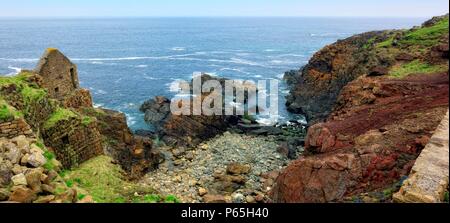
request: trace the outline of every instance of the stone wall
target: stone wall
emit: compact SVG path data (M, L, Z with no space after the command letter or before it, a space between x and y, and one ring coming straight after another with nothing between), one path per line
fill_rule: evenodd
M407 180L405 180L399 192L394 195L394 201L399 202L434 203L441 202L444 200L444 195L449 183L449 114L448 112L438 127L428 143L422 151L415 163Z
M85 107L93 107L92 97L89 91L90 90L82 89L76 89L71 93L64 98L62 102L64 107L69 108L73 108L77 109Z
M49 94L52 98L56 98L60 99L66 96L79 87L79 83L78 79L77 68L70 60L59 51L57 49L49 48L45 52L41 58L35 70L43 79L43 87L47 88Z
M3 122L0 122L0 138L7 138L9 139L17 137L17 136L24 135L28 137L33 137L34 135L30 125L28 125L24 119L20 118L16 119L14 119Z
M97 122L93 121L88 124L84 124L78 118L69 118L71 119L59 121L55 126L45 130L42 134L46 145L53 149L58 159L66 169L77 165L89 159L101 154L103 153L101 136L97 128Z

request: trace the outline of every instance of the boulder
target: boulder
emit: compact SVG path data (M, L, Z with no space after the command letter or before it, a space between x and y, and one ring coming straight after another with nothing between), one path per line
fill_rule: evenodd
M44 165L47 161L45 157L41 153L37 152L35 152L31 154L28 159L28 164L29 164L34 167L40 167Z
M0 187L9 185L10 181L11 183L11 178L13 175L12 170L12 166L10 162L2 162L4 161L0 162Z
M234 175L248 174L250 172L251 168L251 166L247 164L247 165L236 163L229 163L227 167L227 173Z
M15 175L11 178L11 180L15 186L24 185L22 186L27 186L27 180L24 174L22 173Z
M33 191L37 193L41 192L41 178L43 174L43 170L38 168L34 168L36 169L30 169L25 172L25 177L28 185Z
M9 201L23 203L30 203L34 200L36 199L36 195L31 189L27 188L24 186L16 186L18 187L13 187L12 192L9 198Z

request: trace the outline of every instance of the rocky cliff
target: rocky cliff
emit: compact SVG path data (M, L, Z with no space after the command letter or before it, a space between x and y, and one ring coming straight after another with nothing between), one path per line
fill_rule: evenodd
M328 202L343 201L349 197L355 197L364 192L379 191L380 193L407 177L416 159L445 115L448 108L449 83L448 68L448 14L426 22L420 27L407 30L372 32L354 36L326 47L317 53L301 71L287 73L286 78L291 85L291 93L288 99L288 105L291 111L305 113L312 125L309 129L305 144L306 154L289 165L280 175L272 192L272 196L275 202ZM388 198L376 198L389 200L392 193L386 193Z

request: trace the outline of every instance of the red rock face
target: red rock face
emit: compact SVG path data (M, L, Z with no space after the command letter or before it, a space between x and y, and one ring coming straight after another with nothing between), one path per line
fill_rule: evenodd
M275 202L327 202L340 201L342 197L383 188L392 184L408 174L417 157L448 109L448 84L449 80L448 73L427 75L414 75L404 79L391 79L384 77L361 77L346 86L339 97L334 110L326 122L314 125L309 128L305 146L307 155L289 165L280 175L272 192L272 197Z

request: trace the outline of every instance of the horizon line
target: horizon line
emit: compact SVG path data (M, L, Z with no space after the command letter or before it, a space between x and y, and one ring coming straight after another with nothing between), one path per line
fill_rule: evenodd
M148 18L369 18L384 19L382 18L391 19L414 19L431 18L436 16L440 16L442 15L424 16L362 16L354 15L356 16L334 15L330 16L320 15L315 16L309 15L298 15L293 16L285 15L252 16L230 16L226 15L210 16L191 16L187 15L185 16L0 16L0 19L125 19Z

